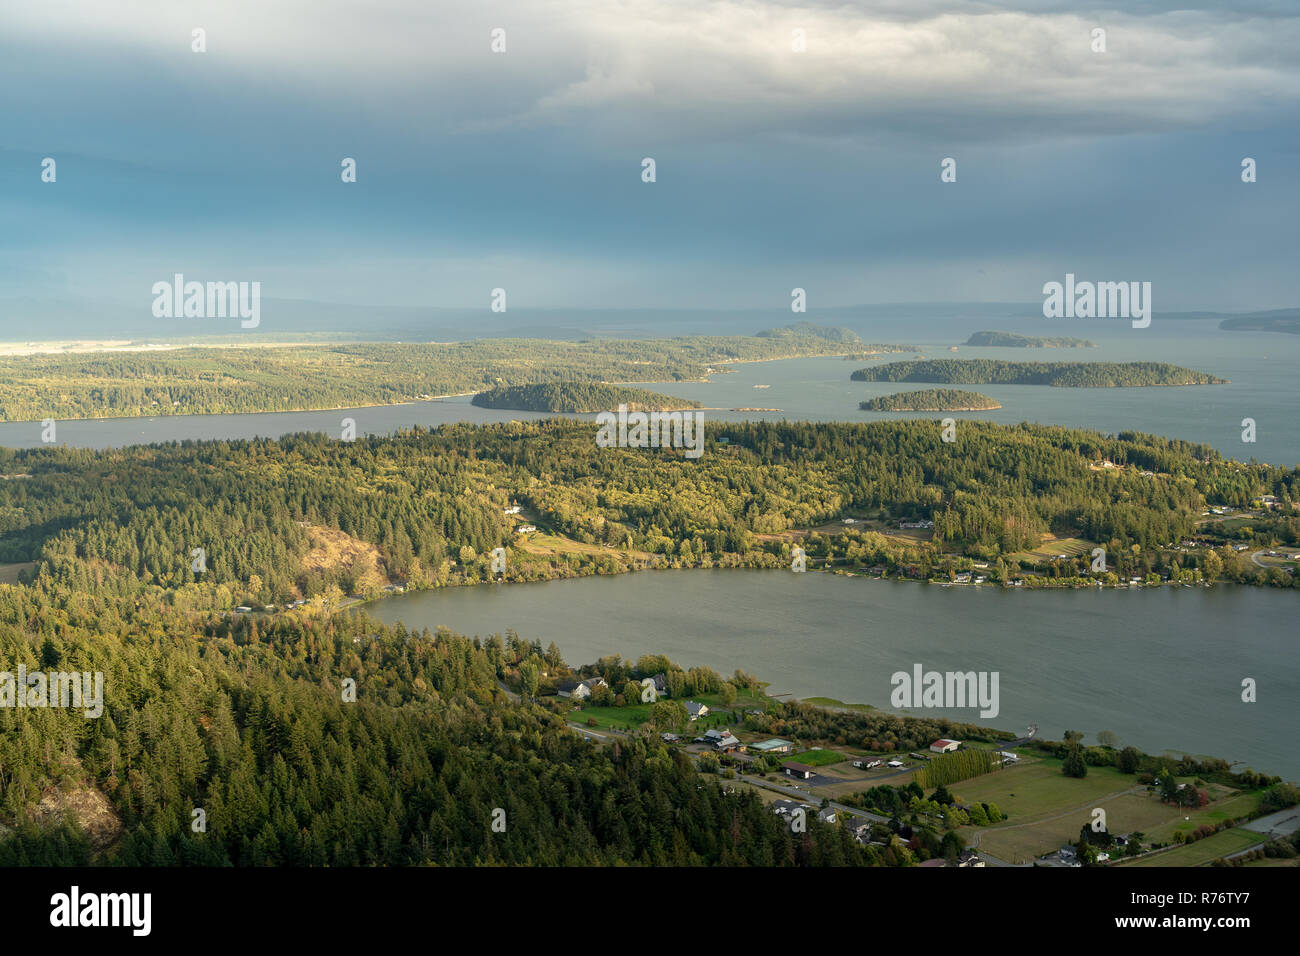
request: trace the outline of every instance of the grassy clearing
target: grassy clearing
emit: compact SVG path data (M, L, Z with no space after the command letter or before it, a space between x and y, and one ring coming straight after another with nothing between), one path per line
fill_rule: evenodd
M1095 545L1085 539L1074 537L1057 538L1048 533L1037 548L1008 555L1008 559L1036 562L1049 561L1062 554L1072 557L1082 554L1089 554Z
M1214 824L1246 816L1258 808L1261 791L1249 792L1228 791L1231 795L1224 799L1219 800L1200 810L1191 810L1171 808L1172 812L1163 825L1147 828L1144 831L1151 842L1173 842L1175 832L1189 833L1205 823Z
M541 531L530 534L516 545L519 549L527 553L539 556L551 557L565 555L597 555L601 554L622 555L637 560L649 560L652 556L648 552L606 547L596 544L589 544L548 532Z
M681 727L674 729L676 733L693 736L701 735L709 728L734 728L742 722L744 709L760 707L765 702L765 698L740 694L730 709L723 704L720 694L705 694L690 698L709 707L710 713L694 722L686 721ZM639 728L651 719L653 704L637 702L623 706L596 706L585 702L580 711L574 711L568 716L571 721L586 726L588 719L595 719L595 729L633 730Z
M0 584L8 584L13 585L18 583L18 576L20 572L33 570L36 566L36 562L22 562L16 563L0 564Z
M1138 785L1136 776L1125 775L1113 768L1089 767L1088 776L1079 781L1060 774L1061 760L1045 757L1033 764L1023 764L954 785L949 789L963 802L979 801L996 804L1009 818L1005 824L980 830L969 828L964 832L969 840L978 831L981 849L1010 862L1027 862L1077 839L1081 826L1091 822L1094 807L1106 810L1108 830L1116 835L1142 831L1145 842L1172 842L1174 833L1247 815L1258 805L1259 793L1241 793L1225 787L1212 787L1211 794L1219 799L1202 810L1190 810L1161 803L1158 797L1144 789L1128 792Z
M789 758L794 761L813 767L821 767L844 762L850 759L850 755L836 750L821 749L805 751Z
M1244 850L1261 842L1262 838L1260 834L1235 828L1212 835L1196 842L1122 864L1137 867L1183 867L1203 865L1221 857Z

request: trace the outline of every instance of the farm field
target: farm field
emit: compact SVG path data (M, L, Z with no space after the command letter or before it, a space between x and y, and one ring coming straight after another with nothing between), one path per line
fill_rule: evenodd
M639 702L621 707L584 704L581 710L570 712L569 721L585 725L589 719L594 719L596 728L627 730L639 728L651 719L652 704ZM740 715L745 708L762 707L767 698L740 695L729 709L723 704L720 695L706 694L690 698L709 707L710 713L694 722L689 722L675 732L686 735L696 736L711 728L733 728L739 721Z
M1263 838L1259 834L1236 828L1217 833L1196 842L1158 853L1154 855L1121 864L1136 867L1182 867L1203 865L1221 857L1244 850L1261 842Z
M841 751L828 749L806 751L795 755L787 759L813 767L825 767L835 764L840 764L852 759L849 755Z
M1146 841L1169 842L1177 830L1190 831L1201 825L1244 816L1257 806L1258 794L1236 792L1223 787L1211 788L1211 794L1222 797L1203 809L1190 811L1163 804L1132 777L1113 768L1089 767L1088 776L1080 780L1061 775L1061 761L1046 757L1031 765L1021 765L953 785L949 788L961 802L992 802L1009 818L1005 824L988 828L962 828L968 841L979 835L979 848L1009 862L1023 863L1077 840L1081 826L1091 822L1094 807L1106 810L1108 829L1115 835L1141 831Z
M1088 554L1095 545L1087 540L1076 537L1058 538L1048 533L1037 548L1008 555L1008 559L1038 562L1049 561L1058 555L1063 554L1072 557L1082 554Z

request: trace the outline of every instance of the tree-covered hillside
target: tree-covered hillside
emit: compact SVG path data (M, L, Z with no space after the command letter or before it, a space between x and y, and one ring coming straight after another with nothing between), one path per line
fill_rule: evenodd
M564 382L560 383L497 387L476 394L471 402L475 405L489 408L564 413L584 413L616 410L619 405L625 405L630 410L674 410L700 407L701 403L642 389L593 383Z
M756 336L697 336L642 340L594 339L577 342L530 339L487 339L454 343L374 343L339 345L304 344L291 347L185 347L173 351L0 357L0 421L26 420L282 411L387 404L477 391L498 386L586 380L592 382L702 381L708 368L732 361L849 354L862 344L853 333L804 326Z
M316 529L332 529L375 549L387 579L424 587L489 580L491 550L504 546L509 557L505 580L522 581L660 566L783 566L790 543L766 536L824 525L856 510L935 520L935 541L898 541L846 529L834 540L807 542L816 553L901 564L933 563L953 548L989 557L1038 546L1044 533L1085 536L1144 573L1160 548L1192 533L1207 502L1245 507L1264 493L1282 500L1279 534L1294 540L1300 526L1289 505L1300 497L1295 470L1227 461L1206 446L1131 434L1109 437L1090 431L963 421L954 444L944 443L935 422L911 420L859 424L729 423L712 426L703 457L689 460L678 450L599 448L591 423L564 421L442 428L346 442L316 434L252 441L173 444L105 451L46 448L1 451L0 563L35 561L35 585L123 595L165 590L171 603L196 608L272 603L358 588L346 567L306 563ZM533 521L581 546L548 551L518 546L510 504L525 506ZM1240 579L1277 578L1258 568L1242 567ZM192 553L202 548L206 569L194 571ZM1104 458L1121 467L1098 471L1092 464Z
M1102 362L1016 362L988 359L943 359L938 360L893 362L885 365L863 368L852 373L851 380L863 381L914 382L961 384L992 384L1043 385L1061 387L1119 387L1227 384L1227 380L1206 373L1157 362L1110 363Z
M1070 337L1054 337L1030 336L1012 332L983 330L973 333L964 344L968 346L989 347L1054 348L1096 348L1095 343L1085 339Z
M882 411L946 411L987 410L1001 408L1001 404L994 399L976 392L951 389L923 389L914 391L896 393L871 399L860 403L861 410Z

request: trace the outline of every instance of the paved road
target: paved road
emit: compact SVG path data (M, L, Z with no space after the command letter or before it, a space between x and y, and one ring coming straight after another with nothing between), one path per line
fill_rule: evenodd
M1241 829L1264 834L1271 839L1289 835L1300 828L1300 808L1292 807L1249 822L1241 825Z

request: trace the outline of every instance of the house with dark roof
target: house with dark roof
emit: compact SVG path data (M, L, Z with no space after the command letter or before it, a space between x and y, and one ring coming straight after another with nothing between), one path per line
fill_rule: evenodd
M706 716L709 712L707 705L693 701L688 701L684 704L689 720L694 721L701 717Z
M794 761L787 761L782 764L783 771L789 776L801 779L808 779L815 775L815 769L804 764Z

